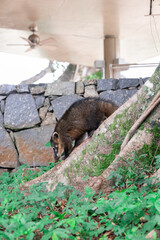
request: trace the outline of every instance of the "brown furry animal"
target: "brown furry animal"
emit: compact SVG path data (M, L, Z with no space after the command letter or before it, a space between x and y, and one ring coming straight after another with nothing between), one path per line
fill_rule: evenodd
M103 121L108 117L118 108L115 104L110 101L107 101L100 98L94 98L88 97L90 98L85 98L81 100L79 100L70 106L70 107L64 114L57 123L56 125L50 141L53 148L53 150L56 163L64 151L65 158L70 154L73 149L73 144L72 146L73 140L78 141L81 137L86 132L90 133L97 129L98 127L101 123Z

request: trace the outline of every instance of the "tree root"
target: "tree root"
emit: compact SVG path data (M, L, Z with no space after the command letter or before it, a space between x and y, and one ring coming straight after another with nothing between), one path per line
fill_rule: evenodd
M121 146L121 150L123 150L125 146L126 146L130 139L131 135L133 135L138 128L143 122L146 118L153 110L160 102L160 91L158 91L158 92L151 102L141 116L134 124L129 131L126 136Z

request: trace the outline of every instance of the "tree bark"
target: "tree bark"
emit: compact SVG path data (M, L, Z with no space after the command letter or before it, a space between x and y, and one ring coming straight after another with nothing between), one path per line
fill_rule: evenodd
M72 81L73 80L76 69L76 65L74 64L69 64L66 69L63 73L58 79L57 81L63 81L61 82L66 81Z
M50 60L49 63L48 67L47 67L41 71L41 72L30 78L21 82L20 84L22 85L23 84L32 84L37 81L43 77L48 73L50 72L54 72L55 71L53 67L53 61Z
M142 148L144 144L150 144L154 137L152 133L147 130L152 129L155 124L159 125L160 117L160 106L159 102L150 114L144 121L144 125L143 130L138 129L138 131L132 136L122 150L113 154L112 155L113 145L120 141L122 143L128 132L145 111L145 110L154 97L160 91L160 67L159 65L154 74L137 93L107 119L102 124L93 134L92 138L89 138L73 151L67 159L58 164L58 165L39 177L23 185L23 189L27 188L32 185L38 182L48 182L47 185L48 190L53 190L59 182L72 185L76 188L82 190L88 184L97 193L101 190L104 192L108 192L112 190L113 181L105 179L110 175L111 171L115 171L119 167L126 163L120 159L123 158L128 159L133 153L133 151L138 151ZM97 177L97 169L102 163L106 166L103 172ZM111 157L113 161L109 164ZM83 179L88 176L87 180ZM141 126L142 120L140 124Z
M123 150L123 149L127 144L129 141L131 135L133 135L138 128L148 116L153 110L160 102L160 90L153 99L149 105L138 120L136 121L127 134L121 146L121 150Z

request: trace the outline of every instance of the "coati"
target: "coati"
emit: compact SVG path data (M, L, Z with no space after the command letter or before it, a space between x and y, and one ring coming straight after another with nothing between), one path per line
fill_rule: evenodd
M64 152L65 158L70 154L73 149L73 148L72 144L74 140L77 141L86 132L90 133L97 129L98 127L101 123L103 121L113 113L118 107L113 103L100 98L89 97L77 101L70 106L70 107L63 115L59 120L56 125L50 141L53 148L54 157L56 162Z

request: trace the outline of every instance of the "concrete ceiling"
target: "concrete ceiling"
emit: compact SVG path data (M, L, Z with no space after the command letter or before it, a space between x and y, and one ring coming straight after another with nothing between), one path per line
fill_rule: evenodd
M151 16L147 16L150 11L150 0L74 0L13 0L0 0L0 51L3 52L21 54L28 56L33 56L80 64L92 66L95 60L103 60L104 56L104 37L107 35L112 35L116 37L116 57L125 59L126 62L131 63L141 61L145 59L159 55L160 49L160 15ZM25 44L25 42L20 36L27 38L31 33L27 27L32 23L36 23L38 27L38 33L41 40L51 37L55 39L56 48L51 46L45 47L39 47L26 53L27 46L8 46L8 44ZM160 14L160 0L153 0L152 14Z

